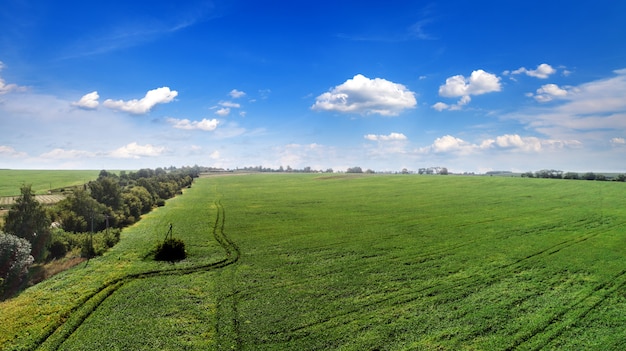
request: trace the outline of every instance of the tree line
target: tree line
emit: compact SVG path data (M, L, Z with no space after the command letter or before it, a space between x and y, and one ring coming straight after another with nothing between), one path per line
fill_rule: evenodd
M194 178L198 177L201 169L196 167L144 169L134 172L122 171L118 174L102 170L97 179L73 190L65 199L54 205L44 206L37 201L30 185L24 184L21 188L21 194L7 214L0 236L0 296L5 296L9 291L13 291L22 283L30 265L35 262L40 263L64 257L69 251L86 258L101 254L118 242L121 229L138 221L141 216L155 207L164 205L166 200L180 194L183 189L191 186Z
M549 169L537 171L533 173L529 171L522 174L521 177L534 178L564 179L583 180L588 180L609 181L609 180L622 182L626 181L626 174L620 174L613 177L608 177L604 174L591 172L582 173L572 172L564 172L559 170Z

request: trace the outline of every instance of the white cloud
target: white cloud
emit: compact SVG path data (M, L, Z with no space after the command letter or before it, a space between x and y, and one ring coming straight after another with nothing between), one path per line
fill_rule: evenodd
M616 76L593 81L572 87L567 87L565 95L559 96L561 103L557 105L549 105L543 108L535 108L523 110L519 112L503 115L502 118L516 120L524 124L529 128L556 140L578 140L588 145L602 145L601 140L609 140L617 133L622 134L626 128L626 83L626 70L615 70ZM545 91L559 92L558 90L549 88Z
M72 103L72 106L78 107L80 108L92 110L97 108L99 104L98 99L99 99L99 95L97 91L93 91L93 92L83 95L80 100Z
M619 137L615 137L610 140L611 145L614 146L625 146L626 144L626 139Z
M392 132L388 135L382 135L368 134L363 137L366 139L372 141L402 141L407 140L407 138L404 134Z
M231 97L235 99L240 98L246 95L246 93L242 91L236 90L238 89L233 89L229 94Z
M554 84L545 84L535 92L538 94L533 97L539 102L547 102L552 101L555 97L558 98L565 97L568 93L568 91L559 87L558 85Z
M513 74L525 74L529 76L544 79L548 78L552 74L556 73L556 69L555 69L548 64L544 63L539 65L535 70L529 70L524 67L518 69L511 72Z
M525 137L515 134L507 134L498 136L493 139L485 139L476 144L471 143L459 138L449 135L438 138L429 146L418 150L422 153L432 153L465 155L481 153L491 149L506 150L518 152L535 153L543 151L567 148L578 148L583 144L579 141L575 140L565 140L543 139L535 137Z
M394 83L385 79L377 78L371 79L359 74L343 83L333 88L329 91L318 96L315 103L311 108L312 110L323 111L334 111L342 113L353 113L365 115L374 114L378 114L384 116L395 116L406 109L414 108L417 103L414 93L401 84Z
M19 152L17 151L12 147L4 145L0 145L0 157L21 158L27 157L27 154L23 152ZM0 64L1 66L1 61Z
M440 112L444 110L446 110L450 108L450 105L446 104L442 102L438 102L431 106L431 107L436 110Z
M39 158L44 159L73 159L89 157L93 157L97 154L91 152L79 150L68 150L57 148L50 151L40 155Z
M137 144L136 142L131 142L133 143L128 144L109 153L109 156L116 158L132 158L137 159L143 157L151 157L158 156L162 154L166 151L166 147L160 147L154 146L150 144L142 145Z
M481 95L487 93L500 91L501 89L500 78L493 74L480 69L472 72L469 78L459 75L453 76L446 79L446 83L439 88L439 95L445 97L460 97L472 95Z
M144 98L139 100L135 99L127 101L119 100L115 101L111 99L104 100L103 106L113 109L131 113L132 114L144 114L150 111L155 105L170 102L178 95L178 91L173 91L168 87L161 87L147 92Z
M229 101L221 101L219 104L224 107L233 108L239 108L242 106L238 103L236 103Z
M439 95L443 97L461 97L457 103L452 105L441 102L438 102L430 107L438 111L449 110L460 110L471 101L471 95L480 95L492 92L497 92L501 90L500 78L493 74L480 69L472 72L469 79L461 75L457 75L447 78L445 83L439 87Z
M220 159L220 152L216 150L217 151L212 152L209 156L209 158L216 160Z
M7 84L4 79L0 76L0 95L6 94L15 91L26 91L26 87L20 86L16 84ZM6 66L1 60L0 63L0 71L7 67Z
M430 107L440 112L444 110L450 110L454 111L457 110L461 110L463 106L467 105L471 100L471 97L467 95L463 96L460 99L456 104L450 105L441 102L436 103Z
M467 154L473 152L477 147L459 138L454 137L450 135L447 135L440 138L437 138L430 147L430 151L431 150L436 153L454 153Z
M226 107L218 109L215 113L216 114L222 117L228 116L230 113L230 108Z
M174 128L188 130L195 130L212 131L216 129L219 123L218 119L203 119L200 121L191 121L188 119L182 119L168 118L167 122L173 125Z

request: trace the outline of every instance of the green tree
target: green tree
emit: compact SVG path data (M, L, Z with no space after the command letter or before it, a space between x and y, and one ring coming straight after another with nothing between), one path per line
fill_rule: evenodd
M71 232L86 232L91 230L91 225L93 219L94 231L105 229L106 216L113 217L109 209L106 205L100 203L93 198L85 191L81 190L77 190L71 195L57 204L59 211L59 218L64 229Z
M119 209L122 204L122 192L117 179L111 176L101 176L96 180L88 183L91 192L91 196L98 202L107 206L114 210Z
M45 247L50 234L49 229L51 222L43 206L35 199L35 195L30 185L23 185L21 188L21 195L16 200L14 205L9 212L5 220L4 229L5 232L27 240L32 245L33 255L37 261L45 259Z

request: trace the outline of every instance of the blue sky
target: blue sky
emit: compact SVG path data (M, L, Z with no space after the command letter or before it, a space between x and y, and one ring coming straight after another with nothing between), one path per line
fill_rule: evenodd
M568 171L626 172L626 2L620 1L326 1L111 1L104 2L4 0L0 12L0 168L27 169L130 169L193 165L231 168L253 166L344 170L354 166L381 171L416 170L423 167L443 166L454 172L533 171L547 168Z

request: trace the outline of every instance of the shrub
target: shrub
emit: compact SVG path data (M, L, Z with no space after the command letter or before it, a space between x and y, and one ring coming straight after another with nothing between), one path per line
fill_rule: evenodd
M25 239L13 235L0 232L0 295L5 292L8 285L17 286L28 271L28 269L35 259L31 255L31 244Z
M174 238L168 238L163 243L159 243L156 248L155 256L155 260L162 261L168 261L172 262L182 260L186 258L185 244L182 240Z
M49 247L48 248L48 259L58 259L62 258L66 255L68 248L64 242L60 240L53 240Z

